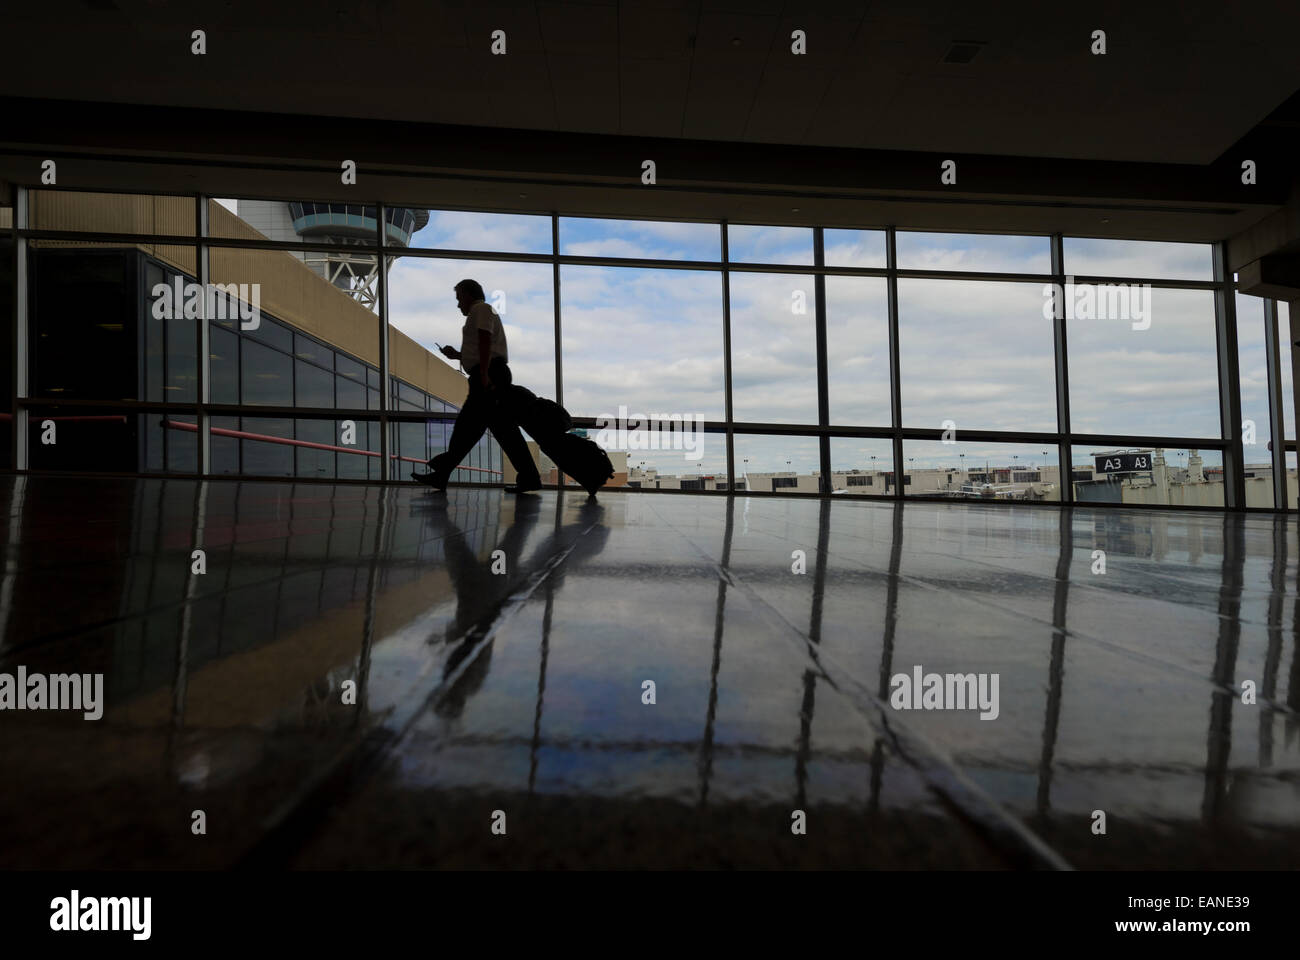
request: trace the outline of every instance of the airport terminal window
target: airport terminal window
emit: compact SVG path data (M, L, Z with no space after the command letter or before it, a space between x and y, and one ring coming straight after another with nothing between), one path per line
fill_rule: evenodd
M410 208L418 211L414 221L416 227L409 240L409 247L491 251L506 253L552 254L552 229L550 216L504 214L461 211L429 210ZM421 224L420 212L428 215L427 223Z
M338 375L335 379L336 402L338 407L342 409L363 409L367 408L366 395L366 388L355 380L343 375Z
M884 278L827 276L825 281L829 416L832 424L891 426L891 399L887 282Z
M235 404L240 403L239 376L239 337L235 334L211 323L209 331L210 363L210 398L212 403Z
M1049 237L979 234L948 234L901 231L896 232L897 263L900 269L1045 274L1052 272Z
M1065 237L1063 241L1063 264L1066 275L1082 276L1127 277L1153 279L1213 281L1213 247L1207 244Z
M295 378L294 389L296 406L335 407L334 386L334 377L326 371L312 364L298 359L295 363Z
M263 316L259 325L256 329L248 331L247 335L255 338L287 354L292 353L293 347L293 335L289 329L281 324Z
M733 391L733 414L736 421L799 423L816 423L818 419L818 400L816 378L808 373L817 369L816 336L816 285L814 276L802 274L733 273L730 278Z
M728 261L734 263L809 265L814 264L813 229L804 227L788 227L734 224L728 224Z
M250 404L289 406L293 404L292 376L293 372L291 357L245 338L241 352L241 378L243 386L243 402Z
M1147 503L1152 487L1187 505L1222 500L1216 449L1161 453L1167 470L1150 480L1094 476L1085 461L1108 438L1196 437L1220 446L1212 244L896 230L898 269L953 274L944 278L898 277L899 397L891 396L889 279L848 272L885 269L888 230L828 227L821 232L825 268L813 269L813 227L502 214L388 205L390 358L393 382L379 383L375 254L209 246L213 281L263 283L260 328L241 331L233 299L209 324L210 403L380 409L380 389L390 389L394 413L455 412L434 390L460 397L462 372L433 353L435 342L458 344L461 323L450 286L467 275L481 280L508 329L515 379L544 396L555 396L555 323L563 330L564 405L575 415L697 413L716 423L725 417L722 318L731 320L731 397L735 420L750 424L818 423L816 324L819 306L826 320L828 424L837 432L890 431L896 402L906 428L1053 435L1063 428L1098 441L1076 444L1071 481L1096 500L1115 493ZM153 315L153 287L194 281L195 246L145 238L140 230L180 239L171 222L192 223L193 199L36 191L39 223L58 230L80 201L141 237L140 243L71 247L32 237L28 296L32 393L53 399L197 401L199 380L195 317ZM982 473L979 497L1051 498L1052 471L1021 464L1033 444L999 439L1007 455L978 472L965 469L950 446L923 465L916 441L906 440L906 463L893 464L893 438L829 437L831 479L823 478L817 437L735 433L730 479L724 430L706 432L704 462L654 451L656 478L643 486L855 491L863 495L892 495L896 468L912 495L967 495L956 488ZM354 239L372 245L377 234L374 203L277 202L211 201L213 238L293 240L298 231L362 230ZM1248 506L1271 496L1272 443L1262 302L1256 297L1236 298L1242 418L1255 429L1243 437ZM237 438L213 435L213 470L293 476L377 476L379 459L259 440L256 456ZM1087 305L1085 284L1072 284L1066 299L1071 424L1056 423L1054 342L1047 284L1052 242L1062 244L1066 276L1113 278ZM174 427L136 432L139 470L197 469L197 433ZM395 476L445 447L451 424L423 419L392 430ZM267 436L336 444L334 421L258 419ZM1283 426L1294 437L1286 307L1279 304ZM607 265L560 264L562 313L555 312L552 226L558 231L559 255L609 259ZM731 263L726 303L719 271L690 269L691 262L720 260L724 229ZM500 453L489 440L469 454L465 465L497 470ZM1137 302L1121 303L1117 286L1127 278L1178 285L1136 290ZM613 262L639 256L680 262L680 268L639 268ZM1033 283L973 279L971 271L1037 275ZM418 254L419 248L464 251L464 260ZM546 258L544 262L500 260L513 252ZM378 441L378 421L365 427L365 443Z
M1087 303L1082 292L1067 300L1067 313L1072 430L1076 433L1219 438L1218 365L1213 291L1147 287L1130 293L1139 303L1136 311L1117 300L1117 309L1091 310L1086 317L1079 317ZM1262 312L1258 313L1258 326L1263 327ZM1262 311L1258 299L1253 311Z
M615 417L624 405L630 415L663 412L702 414L706 420L724 420L724 389L721 274L714 271L657 269L630 267L563 265L560 284L564 359L564 406L573 416ZM526 385L529 379L521 373L518 380Z
M327 370L334 368L334 352L313 339L301 334L294 334L294 356L299 359L309 361Z
M717 223L700 223L561 217L558 222L561 255L636 258L666 260L692 260L721 261L721 232Z
M974 280L903 279L898 280L898 296L902 413L904 426L961 429L1056 432L1054 324L1044 316L1043 284Z
M824 262L827 267L882 268L887 267L886 232L878 230L827 229L823 231Z

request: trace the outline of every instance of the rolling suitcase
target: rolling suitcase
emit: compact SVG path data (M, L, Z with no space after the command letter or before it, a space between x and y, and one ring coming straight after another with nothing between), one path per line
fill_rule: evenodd
M552 434L544 440L537 440L542 451L554 462L562 473L571 477L594 498L597 492L614 474L613 466L604 450L592 440L569 433Z
M513 385L509 388L507 399L514 417L518 423L532 438L540 443L544 440L567 432L572 426L570 415L562 406L554 401L536 396L533 392L520 385Z

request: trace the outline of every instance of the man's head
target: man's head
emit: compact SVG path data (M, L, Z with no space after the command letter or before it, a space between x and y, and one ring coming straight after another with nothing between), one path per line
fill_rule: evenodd
M483 289L479 283L472 279L464 279L455 285L454 289L457 297L457 303L462 314L468 316L470 308L474 303L486 299Z

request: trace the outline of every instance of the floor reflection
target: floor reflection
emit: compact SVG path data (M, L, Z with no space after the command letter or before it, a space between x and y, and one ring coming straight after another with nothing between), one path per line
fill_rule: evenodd
M597 503L554 491L530 498L457 487L444 496L413 489L160 480L98 481L6 477L0 483L8 507L0 597L0 670L104 672L107 710L95 724L43 711L1 713L0 756L14 783L0 803L2 866L758 866L1206 868L1287 866L1300 833L1300 612L1295 518L1179 512L609 494ZM965 710L893 710L889 680L920 665L928 673L998 673L1002 700L996 721ZM223 829L217 842L192 844L183 813L201 806ZM511 819L509 852L486 827L495 809ZM60 821L81 823L82 844L54 843ZM1090 830L1096 810L1108 813L1104 839ZM806 814L808 833L791 833L794 811ZM206 552L206 572L195 572L193 550Z

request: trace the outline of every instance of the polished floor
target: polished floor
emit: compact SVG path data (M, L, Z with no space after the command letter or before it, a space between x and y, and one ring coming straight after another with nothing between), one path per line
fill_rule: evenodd
M98 721L68 710L0 710L0 868L721 868L1046 869L1293 868L1300 864L1300 548L1295 517L980 505L603 493L596 504L568 491L515 499L497 489L452 488L445 496L414 488L0 476L4 567L0 590L0 674L103 673L105 707ZM894 677L921 673L997 675L997 718L967 709L897 709ZM195 573L194 549L203 549L207 572Z

